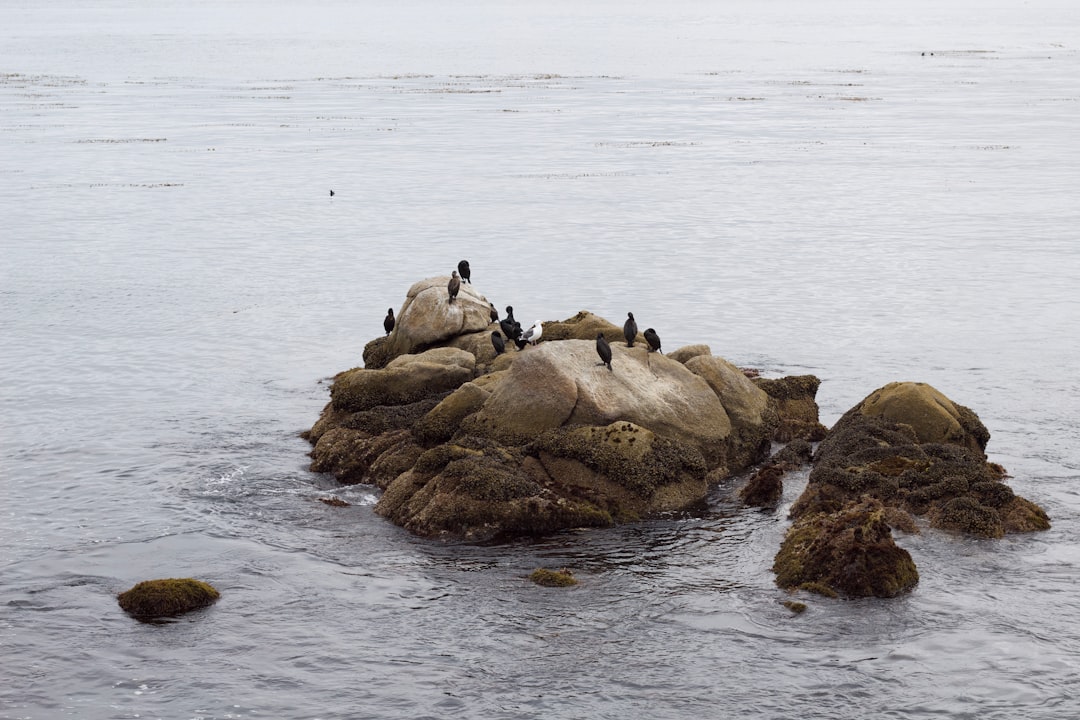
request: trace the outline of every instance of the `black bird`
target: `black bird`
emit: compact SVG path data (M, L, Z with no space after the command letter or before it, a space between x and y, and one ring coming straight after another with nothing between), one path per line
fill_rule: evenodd
M384 320L383 325L387 335L391 333L395 326L396 321L394 315L393 309L392 307L388 309L388 312Z
M612 351L608 342L602 332L598 332L596 340L596 349L602 361L602 364L606 364L609 370L612 371L611 358L612 360Z
M453 303L460 289L461 281L456 270L452 272L452 276L448 284L449 302Z
M471 269L467 260L461 260L458 264L458 272L462 281L471 284Z
M512 325L515 321L513 313L513 307L508 305L505 309L506 313L506 318Z
M489 302L490 308L490 314L491 322L499 322L499 315L497 310L493 304Z
M511 337L516 341L522 338L524 334L520 322L514 321L511 333Z
M499 331L493 331L491 335L491 341L494 347L497 356L505 352L505 344L503 336L501 335Z
M334 197L335 195L335 193L332 189L328 192L330 192L330 197Z
M628 312L628 318L623 327L623 333L628 347L633 347L635 339L638 333L638 328L632 312Z
M529 341L520 335L520 325L518 325L519 336L513 338L513 341L519 351L523 350L527 346Z
M516 338L514 323L508 319L503 319L499 321L500 328L505 338L512 340Z
M649 346L650 351L662 352L661 349L661 342L659 336L653 328L647 328L644 333L644 337Z

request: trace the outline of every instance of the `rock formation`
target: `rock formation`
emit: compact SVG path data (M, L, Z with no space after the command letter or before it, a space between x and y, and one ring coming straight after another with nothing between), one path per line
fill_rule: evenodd
M807 488L791 509L793 524L776 558L777 583L786 588L807 587L826 594L891 596L911 588L919 578L910 555L894 543L889 527L917 532L914 516L924 517L931 526L988 538L1049 528L1047 514L1035 504L1014 494L1004 482L1004 468L988 462L984 451L991 435L972 410L953 402L931 386L922 383L898 382L879 388L845 414L828 433L815 452Z
M469 284L462 285L455 303L448 303L445 276L414 283L389 336L374 339L364 350L365 367L344 371L334 378L329 405L305 437L314 444L312 470L332 473L343 483L371 483L385 490L375 511L422 536L484 540L625 522L702 503L711 484L766 459L778 429L810 418L817 424L816 379L790 391L802 399L797 415L785 414L776 395L758 386L733 365L702 346L665 355L649 352L645 343L626 348L621 327L585 311L563 321L545 322L541 344L496 356L491 341L490 303ZM610 340L613 371L596 362L595 339L599 332Z

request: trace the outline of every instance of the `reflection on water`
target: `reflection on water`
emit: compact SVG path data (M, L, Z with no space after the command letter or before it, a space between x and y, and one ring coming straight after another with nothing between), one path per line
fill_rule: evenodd
M290 3L9 8L0 35L0 248L3 540L0 704L8 717L692 717L719 713L753 717L1055 718L1077 713L1071 691L1080 639L1074 626L1078 468L1073 429L1080 421L1077 208L1080 149L1072 138L1079 98L1075 13L1043 2L1017 9L919 3L902 7L665 3L448 6L417 0L387 9L330 1L316 12ZM584 309L658 328L667 349L694 342L768 375L816 373L825 423L887 381L924 380L976 411L991 430L990 457L1010 469L1014 489L1048 508L1052 531L986 543L935 532L900 539L921 568L919 589L897 601L808 601L807 613L792 615L773 583L770 562L787 526L783 514L741 509L726 482L700 512L498 546L442 545L417 539L373 514L376 491L307 473L308 445L296 436L318 417L333 373L361 364L362 347L415 279L445 272L468 257L479 291L522 317L560 319ZM133 623L117 609L114 594L147 577L192 575L223 591L215 607L162 626ZM571 568L582 584L564 592L532 586L525 577L537 566ZM804 472L788 478L784 509L806 484ZM336 509L317 501L333 495L352 505Z

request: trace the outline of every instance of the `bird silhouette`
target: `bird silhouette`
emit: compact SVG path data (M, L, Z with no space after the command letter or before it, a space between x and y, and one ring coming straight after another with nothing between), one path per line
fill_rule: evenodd
M661 342L659 336L653 328L647 328L644 333L644 337L649 346L650 351L662 352L661 349Z
M623 329L623 333L628 347L633 347L635 338L636 338L638 332L638 328L632 312L628 312L628 318L624 324Z
M394 315L393 309L392 307L388 309L388 312L384 319L383 324L387 336L391 333L395 326L396 322Z
M600 364L605 364L611 372L612 368L611 362L612 358L612 351L610 345L604 336L602 332L598 332L596 340L596 349L602 361Z
M471 284L471 269L468 260L461 260L458 264L458 272L462 281Z
M461 280L456 270L452 271L452 276L448 284L449 302L453 303L459 292L461 284Z
M503 337L499 331L493 331L491 335L491 340L497 356L505 353L505 342Z

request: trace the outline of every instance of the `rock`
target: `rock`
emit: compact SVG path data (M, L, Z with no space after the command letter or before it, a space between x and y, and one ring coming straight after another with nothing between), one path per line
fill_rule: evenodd
M787 534L775 559L773 568L778 586L791 590L802 589L826 595L834 594L845 597L894 597L913 588L919 581L918 571L909 553L896 545L885 519L885 509L880 501L868 499L862 502L853 503L836 512L811 514L797 519Z
M144 581L119 594L117 599L120 606L127 613L140 620L150 620L158 618L176 616L213 604L220 596L219 592L208 583L190 578L174 578Z
M770 448L770 438L774 435L778 420L769 403L769 396L744 375L740 369L722 358L709 355L698 355L684 362L686 368L706 381L716 394L729 418L732 428L730 450L726 458L730 467L745 467L767 456Z
M920 443L945 443L961 445L980 452L984 451L990 436L985 427L969 409L955 404L941 393L928 384L913 382L893 382L879 389L866 398L860 405L860 412L866 416L880 417L890 422L911 427Z
M777 465L766 465L757 471L746 484L739 490L739 496L746 505L761 507L775 507L782 498L784 469Z
M530 574L529 579L537 585L548 587L567 587L579 584L571 571L564 568L560 570L552 570L545 568L538 568Z
M438 276L415 283L406 294L406 299L397 315L397 323L389 338L389 353L394 356L421 351L455 337L484 330L491 324L489 301L470 284L463 284L454 303L449 302L447 287L449 276Z
M420 354L396 358L383 369L360 368L347 371L336 376L331 391L331 401L335 409L345 412L356 412L383 405L402 405L417 401L438 392L452 390L471 379L475 358L465 351L449 348L439 348Z
M625 344L621 326L617 326L603 318L587 311L581 310L573 317L563 321L545 322L543 326L543 341L547 342L573 339L595 341L597 333L603 333L610 343L621 342Z
M811 441L821 441L828 431L819 421L819 409L815 399L821 381L814 375L802 375L774 379L756 378L752 381L773 399L780 422L772 439L778 442L786 443L797 438Z
M671 359L677 362L685 363L691 359L697 357L711 355L711 350L709 346L704 344L695 344L693 345L685 346L669 352L666 356Z
M620 419L642 426L661 436L679 439L698 449L711 467L727 460L731 423L718 397L704 381L680 364L657 354L647 354L646 348L613 345L613 372L599 365L593 341L568 340L559 342L545 342L520 354L479 412L462 423L462 433L517 444L526 443L541 433L567 425L607 425Z

